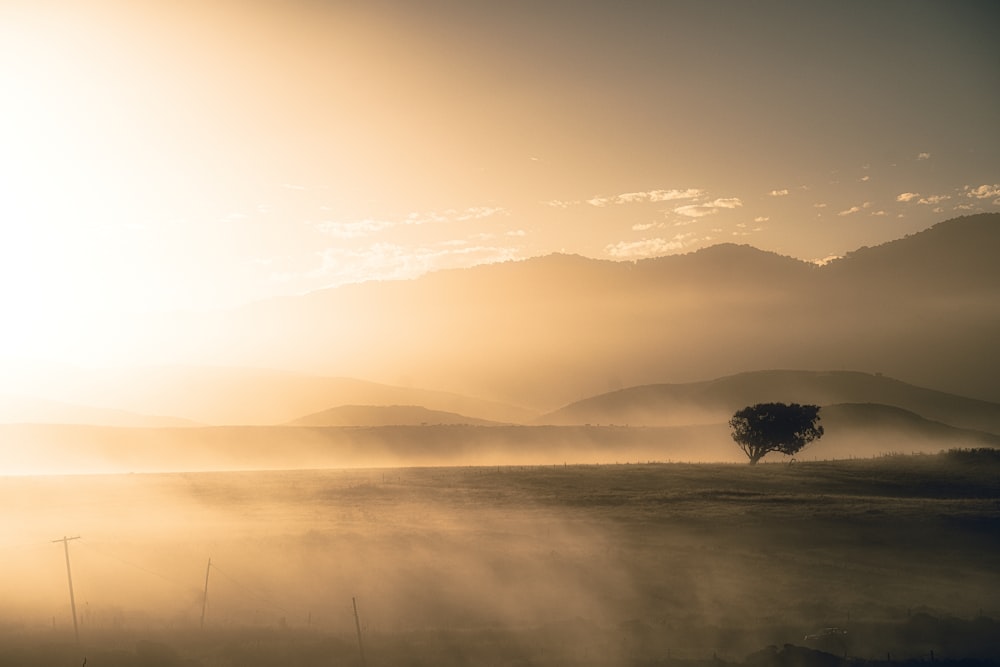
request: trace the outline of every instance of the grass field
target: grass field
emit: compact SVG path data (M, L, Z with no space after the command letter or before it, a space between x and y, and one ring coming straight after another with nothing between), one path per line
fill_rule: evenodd
M793 644L866 659L1000 658L1000 605L1000 458L992 452L953 452L949 454L787 464L653 464L522 467L416 468L0 478L4 530L0 534L0 600L0 665L86 664L300 665L361 664L352 599L357 601L367 665L618 665L713 659L737 662L768 645ZM81 646L74 646L63 545L52 540L80 535L69 543ZM212 558L204 629L199 630L208 558ZM831 626L848 631L805 640Z

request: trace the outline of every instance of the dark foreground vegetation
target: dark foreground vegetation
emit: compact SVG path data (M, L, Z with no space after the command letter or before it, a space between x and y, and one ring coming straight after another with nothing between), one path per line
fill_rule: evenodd
M0 581L0 666L109 666L196 667L352 665L539 665L718 665L832 667L855 665L1000 665L1000 454L978 450L848 461L714 465L683 464L296 471L0 479L0 495L9 529L24 536L26 545L3 544L5 568ZM74 643L61 544L50 543L68 531L83 536L71 545L81 641ZM205 558L212 557L205 621L201 628Z
M1000 665L1000 622L984 617L966 620L920 613L899 622L863 623L842 634L800 639L797 643L767 646L738 659L711 654L695 657L690 654L673 655L653 627L632 621L613 628L597 628L580 622L574 627L562 623L519 631L491 629L472 631L442 630L377 636L378 644L366 652L365 665L449 666L454 665L578 666L627 665L637 667L684 666L807 667L847 667L929 665L968 667ZM8 637L0 651L0 665L14 667L77 665L116 667L207 667L211 665L238 665L248 667L362 665L358 644L353 637L328 636L321 633L269 628L247 628L225 632L209 631L196 635L170 635L153 640L141 639L122 649L123 639L110 637L78 647L71 643L49 643L38 638ZM887 649L880 657L857 657L857 653L876 650L875 646Z

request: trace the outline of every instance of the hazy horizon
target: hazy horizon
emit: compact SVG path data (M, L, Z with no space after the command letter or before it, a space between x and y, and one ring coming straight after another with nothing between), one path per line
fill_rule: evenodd
M990 0L760 0L425 0L0 0L0 554L0 663L18 665L365 666L363 642L374 665L701 665L858 664L999 660L1000 418L1000 85L1000 4ZM823 437L794 452L787 441L753 466L730 436L733 412L764 401L818 405Z
M357 281L415 277L428 271L564 252L608 260L676 254L731 240L812 262L904 236L956 215L999 210L1000 138L996 130L997 88L991 84L999 51L990 29L999 15L993 3L886 2L804 6L791 2L540 3L429 2L330 3L214 0L196 5L110 0L34 3L13 0L0 6L0 79L8 93L2 121L3 227L0 291L8 325L0 333L0 356L114 364L121 320L130 314L215 309Z

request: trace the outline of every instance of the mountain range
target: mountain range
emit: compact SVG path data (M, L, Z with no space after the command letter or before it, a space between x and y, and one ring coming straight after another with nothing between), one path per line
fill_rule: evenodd
M945 393L991 403L1000 402L1000 355L995 353L1000 327L1000 213L951 219L912 236L853 252L823 267L747 246L724 244L687 254L620 262L559 255L432 273L415 280L361 283L258 303L216 314L174 314L131 326L153 328L152 346L140 355L147 365L127 370L56 369L48 374L23 374L21 383L0 376L0 421L68 421L119 425L282 424L341 406L416 406L478 420L511 423L557 423L667 423L715 421L743 399L735 387L751 377L772 389L757 395L820 403L885 403L930 419L963 414L956 427L997 431L987 408L957 407ZM787 370L831 369L822 384L796 385ZM888 400L903 390L889 379L942 392ZM50 419L25 407L25 399L50 402ZM678 391L672 406L655 402ZM67 406L89 407L72 418ZM631 407L612 407L616 400L627 400ZM851 368L859 374L835 374Z
M860 249L822 267L748 246L723 244L688 254L619 262L560 255L432 273L415 280L361 283L255 304L225 313L212 322L217 346L196 319L182 332L195 363L282 368L311 374L359 377L391 385L431 388L547 412L582 397L629 386L662 382L688 382L753 370L822 368L880 372L905 382L990 401L1000 401L1000 356L996 352L1000 321L1000 214L984 214L945 221L923 232L876 247Z
M421 406L403 405L375 406L343 405L305 416L289 422L288 426L321 427L363 427L396 426L451 425L473 425L484 426L499 425L498 422L468 417L457 413L428 409Z
M446 392L388 385L351 378L320 376L269 369L243 368L170 366L106 370L60 369L55 378L43 377L25 392L45 399L0 395L0 423L65 423L98 425L155 427L189 425L268 425L285 424L318 412L346 405L384 406L402 405L419 406L423 409L471 416L465 421L527 422L537 416L537 411ZM175 419L145 416L158 414L176 415Z

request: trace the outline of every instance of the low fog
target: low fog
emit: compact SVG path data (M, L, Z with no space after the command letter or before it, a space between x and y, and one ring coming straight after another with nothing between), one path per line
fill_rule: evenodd
M4 472L8 475L134 473L196 471L310 469L417 466L492 466L635 463L642 462L738 463L747 461L731 438L729 424L719 421L691 426L633 426L622 424L595 424L574 426L474 425L461 424L443 425L358 427L246 426L180 428L142 428L41 424L0 424L0 436L5 444ZM904 410L884 406L844 404L825 407L819 415L827 433L794 456L801 461L864 458L892 453L929 454L955 448L1000 447L1000 436L934 422ZM790 460L772 453L770 460Z
M490 468L398 470L26 478L2 480L4 499L17 509L6 516L4 614L5 623L66 638L72 631L62 544L50 540L81 535L69 543L81 633L157 634L165 628L192 629L199 625L206 565L211 557L206 624L210 627L291 627L349 636L354 626L351 598L359 600L364 631L374 643L380 634L447 628L468 631L492 627L520 630L564 623L611 627L635 615L644 593L640 577L647 568L658 568L659 555L644 553L637 562L615 527L587 515L552 507L531 497L537 490L506 486L508 470ZM702 613L702 592L684 586L687 613Z
M526 653L619 665L638 655L706 656L714 652L736 660L768 643L796 640L817 628L854 622L885 623L918 608L962 616L1000 612L989 594L1000 583L990 561L997 534L946 517L992 517L989 474L936 456L862 462L855 472L848 464L723 465L512 466L0 478L0 497L5 507L2 549L6 572L0 583L4 633L73 642L62 537L68 541L81 641L86 647L104 643L128 647L141 638L158 638L181 644L202 633L265 631L354 641L354 599L369 655L450 642L481 646L490 632L501 632ZM946 463L962 490L919 492L921 480ZM897 480L892 494L869 486L870 473ZM205 629L200 629L209 557ZM838 471L808 466L841 465Z
M137 652L147 639L176 647L193 665L314 664L630 664L676 658L742 662L751 651L793 643L852 657L997 656L996 608L1000 426L995 377L995 265L980 257L965 276L964 248L992 235L993 217L942 226L953 259L930 271L920 242L904 239L892 250L861 251L824 267L728 244L689 255L633 262L601 262L562 255L427 275L417 280L362 284L254 304L222 313L159 314L123 325L123 368L27 367L0 375L1 474L0 664L76 664L95 647ZM752 468L731 438L727 421L736 409L762 401L817 403L825 436L789 458L774 454ZM23 660L7 650L11 646L71 647L66 660ZM937 635L943 620L965 623L961 643ZM70 553L79 644L71 614L65 548Z

